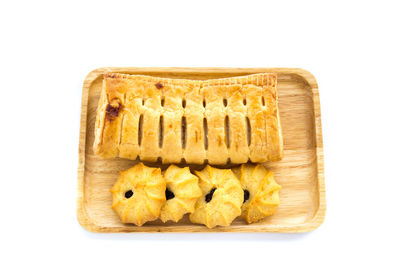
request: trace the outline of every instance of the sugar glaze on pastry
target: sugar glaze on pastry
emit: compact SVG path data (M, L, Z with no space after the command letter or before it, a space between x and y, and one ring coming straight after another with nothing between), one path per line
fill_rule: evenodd
M201 80L172 79L138 75L133 75L114 73L105 73L103 81L103 86L97 110L95 129L94 153L103 158L113 158L118 157L153 162L161 158L162 163L178 163L184 161L190 164L202 164L208 160L208 164L245 163L249 161L256 163L281 160L283 153L282 147L283 143L280 125L277 98L277 74L265 73L221 79Z

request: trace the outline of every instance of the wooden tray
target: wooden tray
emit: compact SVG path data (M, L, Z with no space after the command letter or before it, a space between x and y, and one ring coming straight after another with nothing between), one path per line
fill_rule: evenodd
M85 80L83 85L79 150L78 181L78 195L77 212L79 223L86 229L93 232L301 232L310 231L316 228L323 222L325 213L325 196L323 150L319 95L317 82L310 72L300 69L276 68L117 68L100 68L89 73ZM220 78L266 72L273 72L278 74L278 91L280 115L284 141L284 159L279 162L265 163L266 167L275 172L276 180L282 187L280 193L281 203L273 216L267 218L260 222L249 225L237 218L230 227L220 227L209 229L204 226L190 223L187 216L178 223L169 223L163 224L160 220L148 223L141 227L121 223L118 216L111 210L111 195L109 191L116 179L120 170L125 170L138 162L121 159L104 160L95 156L92 149L94 138L94 126L97 106L102 84L102 74L106 71L150 75L162 77L194 79L205 79Z

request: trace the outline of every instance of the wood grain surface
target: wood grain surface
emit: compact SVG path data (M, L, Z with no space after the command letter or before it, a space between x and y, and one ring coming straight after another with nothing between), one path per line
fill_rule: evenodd
M318 227L324 220L326 206L325 195L323 151L319 95L317 83L313 75L303 69L281 68L138 68L134 67L118 68L98 68L88 74L84 82L82 96L81 121L79 149L77 215L80 224L86 229L93 232L289 232L303 232L310 231ZM147 223L141 227L121 223L118 216L111 210L111 194L109 190L118 177L118 172L132 166L138 162L122 159L113 159L107 160L99 158L93 154L94 126L96 115L96 110L102 84L102 73L107 72L113 72L148 75L171 78L204 79L220 78L266 72L278 73L278 97L284 144L284 159L278 162L268 162L264 165L275 173L276 180L282 187L280 193L281 203L273 216L267 218L260 222L248 225L243 220L237 219L228 227L217 227L210 230L204 226L190 223L187 216L177 223L156 221Z

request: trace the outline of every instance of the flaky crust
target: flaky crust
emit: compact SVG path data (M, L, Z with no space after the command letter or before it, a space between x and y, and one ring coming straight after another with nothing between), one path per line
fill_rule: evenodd
M138 75L133 75L114 73L104 73L103 89L98 104L95 131L94 153L103 158L119 157L154 162L160 157L163 163L178 163L183 160L191 164L202 164L207 160L209 164L244 163L250 160L255 163L281 160L283 153L283 144L280 125L277 98L277 74L266 73L221 79L201 80L172 79Z

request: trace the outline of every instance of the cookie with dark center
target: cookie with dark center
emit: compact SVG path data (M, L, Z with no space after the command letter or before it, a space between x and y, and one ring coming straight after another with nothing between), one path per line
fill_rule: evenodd
M195 207L195 211L191 214L189 216L190 221L194 223L203 224L210 228L217 226L229 226L236 217L240 215L242 202L244 197L243 190L238 179L235 176L231 169L219 169L207 165L203 170L195 172L199 179L199 185L202 190L203 195L201 199L197 200Z
M121 219L122 223L132 223L140 226L149 221L153 221L158 219L162 207L166 202L165 196L166 182L162 175L160 168L154 168L145 166L143 163L139 163L128 169L119 172L119 176L110 191L112 195L112 202L111 207Z
M182 168L175 165L170 165L164 173L164 178L166 181L166 186L165 193L166 201L162 207L160 215L160 218L164 223L168 221L178 222L186 213L193 213L195 204L198 200L201 197L202 193L198 184L198 180L196 176L191 173L189 167Z
M253 223L273 214L280 203L279 196L280 185L275 181L273 172L269 171L261 164L242 164L240 167L232 169L240 181L243 191L243 204L241 208L241 217L246 220L247 223Z

